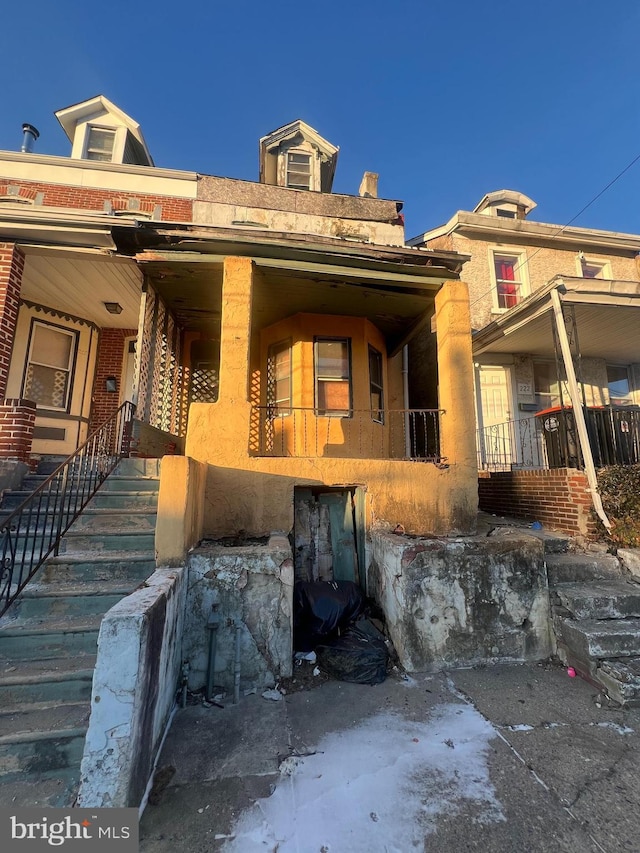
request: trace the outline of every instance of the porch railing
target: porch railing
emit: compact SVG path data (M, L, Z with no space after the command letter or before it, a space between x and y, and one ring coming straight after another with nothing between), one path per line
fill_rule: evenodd
M406 409L323 411L313 408L280 408L268 407L253 407L251 427L250 450L254 456L281 457L321 457L370 458L440 462L440 409Z
M0 524L0 617L4 614L50 555L57 554L61 539L94 495L104 480L114 469L121 458L128 455L135 405L126 401L111 418L89 436L87 440L70 456L20 505Z
M497 471L518 468L583 468L583 461L572 408L542 411L535 416L506 422L477 430L478 467L482 470ZM585 417L590 446L595 466L602 467L615 464L627 465L640 463L640 407L592 407L585 409Z

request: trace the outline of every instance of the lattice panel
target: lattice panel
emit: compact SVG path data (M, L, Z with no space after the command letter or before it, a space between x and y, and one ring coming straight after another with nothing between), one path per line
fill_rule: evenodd
M151 361L154 307L156 295L152 288L149 287L144 296L145 300L145 306L142 331L139 330L136 352L136 358L139 362L139 380L137 389L138 407L138 417L145 422L149 420L149 392Z
M190 392L189 397L190 402L196 402L209 403L216 402L218 397L218 371L214 368L202 366L192 368Z
M164 349L167 343L163 339L163 332L166 309L161 299L156 294L156 304L154 313L152 334L154 343L153 356L153 363L150 386L149 424L159 429L161 411Z

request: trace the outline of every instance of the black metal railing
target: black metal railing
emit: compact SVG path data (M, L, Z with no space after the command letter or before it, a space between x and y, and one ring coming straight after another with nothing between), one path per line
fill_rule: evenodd
M114 469L121 458L128 456L135 405L126 401L111 418L89 436L85 442L70 456L22 503L0 524L0 616L3 615L51 554L57 554L61 539L96 492L104 480Z
M370 458L440 462L440 420L441 410L421 409L320 411L314 408L253 407L251 424L250 449L253 455L275 457L321 457Z
M582 468L584 464L572 408L558 408L540 412L535 416L481 428L477 432L478 467L483 470L496 471L518 468ZM633 407L587 407L584 411L588 436L594 463L597 468L612 465L628 465L640 463L640 409Z

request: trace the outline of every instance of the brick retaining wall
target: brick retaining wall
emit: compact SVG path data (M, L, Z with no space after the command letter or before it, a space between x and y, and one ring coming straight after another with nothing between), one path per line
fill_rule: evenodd
M591 512L592 503L586 475L577 469L564 469L511 471L505 472L482 472L479 481L479 504L481 511L539 522L545 527L573 535L579 534L594 539L596 532L596 525Z

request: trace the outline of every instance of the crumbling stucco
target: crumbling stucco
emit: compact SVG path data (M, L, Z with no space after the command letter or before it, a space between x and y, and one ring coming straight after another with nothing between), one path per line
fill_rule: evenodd
M491 660L533 660L546 658L551 652L548 613L548 590L541 542L532 537L508 538L471 537L455 539L417 539L374 531L372 535L372 559L369 570L369 589L384 609L388 629L402 664L409 671L439 670L451 666L465 666Z
M202 545L189 556L189 586L184 644L184 657L189 663L189 686L193 691L206 686L209 651L209 632L206 627L213 606L219 618L215 650L214 683L228 694L233 694L234 682L236 631L240 626L241 662L241 691L272 686L281 678L291 676L292 656L292 622L293 566L291 547L286 536L271 536L267 545L246 545L230 548L219 544Z

